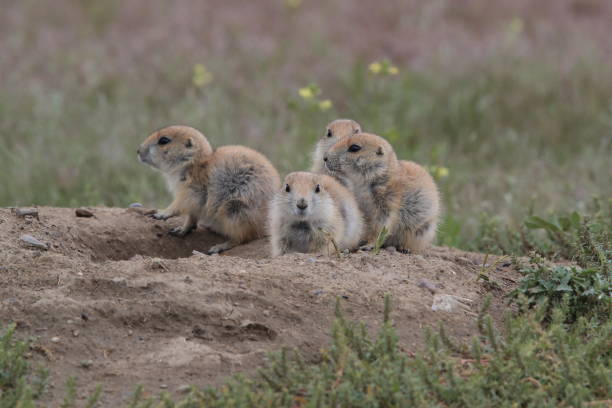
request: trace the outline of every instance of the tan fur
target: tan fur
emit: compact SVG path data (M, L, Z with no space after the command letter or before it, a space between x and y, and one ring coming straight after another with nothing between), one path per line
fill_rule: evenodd
M286 176L284 184L274 198L270 207L269 222L271 237L272 255L276 256L289 252L310 252L333 251L334 243L339 250L352 249L357 247L362 236L363 224L362 216L357 203L351 192L329 176L306 172L294 172Z
M140 160L161 171L165 176L169 189L174 194L174 200L167 208L154 214L154 218L163 220L181 215L186 217L183 226L170 231L173 235L184 236L197 227L199 223L228 238L229 241L212 247L208 253L218 253L234 246L263 236L265 232L266 217L269 199L280 186L280 178L274 167L262 154L243 146L226 146L213 150L204 135L194 128L183 126L171 126L152 133L137 150ZM163 137L171 141L166 144L159 144Z
M416 163L408 161L399 161L392 147L385 139L373 134L361 133L344 138L330 148L324 158L326 167L335 177L348 178L366 221L367 229L365 237L368 246L373 246L383 227L387 227L390 234L384 245L394 246L399 250L421 251L432 242L435 236L440 210L439 195L435 182L425 169ZM358 151L351 152L352 146L360 147Z
M355 121L350 119L337 119L328 124L324 133L319 140L313 153L313 164L311 170L313 173L326 174L323 158L324 154L339 140L344 137L361 132L362 130L361 125Z

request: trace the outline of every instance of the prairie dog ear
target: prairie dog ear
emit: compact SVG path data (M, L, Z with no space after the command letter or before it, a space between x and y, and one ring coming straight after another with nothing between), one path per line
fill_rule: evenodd
M382 146L379 146L376 152L376 154L380 156L384 155L384 152Z
M185 145L187 148L191 148L193 145L192 140L193 139L189 138L186 143Z

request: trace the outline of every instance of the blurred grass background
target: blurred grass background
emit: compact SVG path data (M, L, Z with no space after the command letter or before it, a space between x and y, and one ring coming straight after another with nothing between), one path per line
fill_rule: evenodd
M136 147L152 130L170 124L187 124L202 130L214 146L238 143L260 150L270 158L281 173L309 167L309 153L329 120L345 116L359 121L364 129L388 137L402 158L415 160L434 169L444 196L445 219L439 243L467 247L478 236L483 217L517 225L528 212L584 210L593 195L611 197L612 117L612 3L594 0L501 0L451 0L366 2L311 0L220 1L104 0L58 0L41 5L38 0L5 1L0 19L0 205L123 206L135 201L161 207L170 200L160 176L136 160Z

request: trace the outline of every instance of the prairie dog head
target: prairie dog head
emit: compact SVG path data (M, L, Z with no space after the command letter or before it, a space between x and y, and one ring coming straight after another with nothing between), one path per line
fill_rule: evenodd
M333 174L348 177L354 180L369 180L392 174L398 165L397 157L392 147L386 140L379 136L367 133L360 133L343 138L330 148L323 158L326 169Z
M334 210L334 204L333 199L325 187L321 175L305 172L293 172L286 176L280 192L278 192L275 198L275 204L277 211L281 211L284 218L311 219L325 219L330 217Z
M137 151L139 160L163 172L169 173L182 168L186 165L192 162L195 157L200 157L212 154L212 149L208 141L204 135L196 129L186 126L170 126L154 132L145 139L139 147Z
M361 126L356 121L348 119L337 119L328 124L325 130L325 132L319 140L317 147L323 153L324 153L339 140L343 138L357 133L361 133Z

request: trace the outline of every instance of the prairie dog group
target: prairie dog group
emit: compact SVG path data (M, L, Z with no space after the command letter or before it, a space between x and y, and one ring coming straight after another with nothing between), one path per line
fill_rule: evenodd
M148 136L138 149L139 160L162 172L174 197L173 202L165 209L154 214L154 218L162 220L181 215L185 217L184 225L171 231L173 235L184 236L197 227L198 221L202 221L207 227L223 236L229 240L209 249L209 253L218 253L229 249L236 245L264 236L269 199L280 187L280 178L274 166L261 154L249 148L241 146L226 146L213 150L205 136L196 129L185 126L170 126L157 131Z
M306 172L294 172L286 176L283 187L273 198L270 208L270 224L272 255L277 256L289 252L303 252L303 253L351 249L355 249L358 245L362 236L363 224L362 214L352 193L330 176Z
M202 132L187 126L169 126L149 135L138 149L139 159L163 173L175 200L166 208L151 215L160 221L179 215L185 217L183 225L169 232L182 238L201 224L227 238L226 242L209 248L209 254L218 253L270 233L272 255L277 256L289 252L322 252L336 250L368 249L373 248L385 227L389 234L382 245L396 247L400 252L421 251L433 242L439 220L440 200L437 187L433 179L423 167L411 161L399 161L393 148L383 137L363 132L360 125L351 119L339 119L330 123L315 147L311 172L294 172L287 175L282 186L276 168L261 154L244 146L224 146L214 150Z

